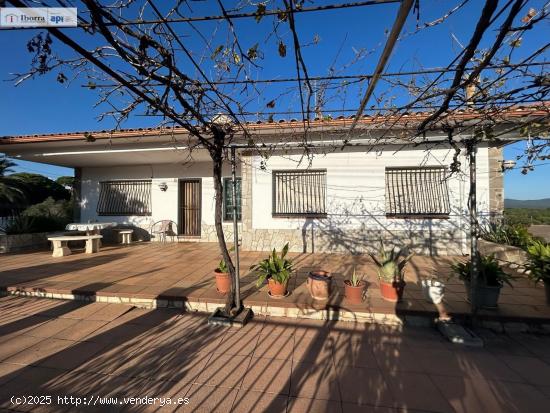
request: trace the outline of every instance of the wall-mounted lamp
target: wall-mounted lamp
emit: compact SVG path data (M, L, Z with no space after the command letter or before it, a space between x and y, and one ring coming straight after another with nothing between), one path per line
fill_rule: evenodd
M167 186L166 182L163 182L158 185L160 190L164 192L167 191L168 185Z
M501 162L501 167L502 171L510 170L515 168L516 164L516 161L514 160L504 160L502 161Z

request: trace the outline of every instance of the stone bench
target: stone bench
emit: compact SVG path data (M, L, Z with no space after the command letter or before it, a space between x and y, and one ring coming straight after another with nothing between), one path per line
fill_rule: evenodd
M100 246L100 241L103 235L72 235L68 236L62 235L64 236L58 236L48 237L48 240L52 242L53 246L53 250L52 257L61 257L70 255L71 251L68 246L69 241L86 241L85 249L85 253L90 254L94 253L99 252Z
M114 229L114 231L118 233L118 239L119 243L124 244L131 244L132 240L133 229Z

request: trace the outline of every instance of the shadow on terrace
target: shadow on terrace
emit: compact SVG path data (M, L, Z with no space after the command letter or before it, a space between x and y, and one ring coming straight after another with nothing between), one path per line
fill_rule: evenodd
M0 407L27 411L34 406L11 405L10 396L35 395L52 396L52 406L41 406L44 411L98 411L287 412L361 412L394 407L401 409L444 412L461 411L539 411L549 403L543 385L550 376L550 368L539 358L546 356L549 337L528 336L487 336L488 348L468 350L453 348L433 331L426 329L403 329L350 322L329 322L258 317L241 330L207 326L205 316L166 310L141 310L126 306L98 303L67 303L42 299L6 297L0 299ZM124 405L123 397L158 397L156 405ZM58 396L79 397L81 406L58 406ZM188 405L159 405L166 397L190 399ZM109 397L118 397L116 405L104 405Z

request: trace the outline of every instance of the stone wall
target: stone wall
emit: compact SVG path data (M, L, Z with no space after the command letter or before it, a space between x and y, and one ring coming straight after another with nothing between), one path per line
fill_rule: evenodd
M488 147L489 159L489 210L492 217L502 217L504 208L504 198L503 175L501 168L501 162L503 158L503 151L501 147Z
M494 255L497 260L504 266L518 270L522 270L528 260L528 256L526 252L520 248L512 246L494 243L492 242L480 239L478 242L478 248L481 255Z
M438 233L399 231L390 232L386 231L354 229L342 231L332 230L328 233L314 228L306 230L252 230L246 229L243 234L242 248L246 250L269 250L273 248L280 249L288 241L291 251L308 253L313 252L323 252L357 254L371 252L376 252L379 248L381 238L386 248L394 246L398 248L404 248L421 255L435 256L440 255L461 255L463 248L463 240L460 233Z
M47 238L49 233L34 233L32 234L28 234L0 235L0 253L14 252L33 249L43 249L48 248L48 242Z

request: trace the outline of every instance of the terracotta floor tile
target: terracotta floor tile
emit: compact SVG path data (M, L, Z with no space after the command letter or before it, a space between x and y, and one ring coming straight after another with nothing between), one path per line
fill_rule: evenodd
M182 351L178 349L166 356L164 363L159 365L155 368L151 368L151 377L156 380L163 380L176 382L184 384L192 384L203 371L207 363L211 357L211 353L193 353Z
M183 412L204 413L212 413L216 412L225 413L229 412L237 395L237 389L196 385L192 385L189 390L186 396L189 400L189 404L183 406Z
M453 410L448 402L439 391L434 391L434 384L428 375L419 373L402 372L398 375L394 375L386 376L386 380L393 395L394 400L394 404L397 408L430 411L434 411L443 413L448 412L452 413Z
M532 386L526 384L497 381L490 381L479 379L470 379L458 377L440 376L432 376L432 380L457 413L484 412L543 412L547 411L549 399Z
M287 398L288 397L270 393L263 393L246 389L240 389L233 404L232 411L242 413L254 413L258 412L267 413L279 413L286 412Z
M534 357L508 355L499 355L498 359L502 361L524 379L528 382L534 385L546 384L550 385L550 365Z
M215 353L221 353L229 355L240 355L249 356L253 354L257 346L259 337L256 331L252 330L246 330L244 331L228 331L223 337L221 341L214 350Z
M336 371L332 363L319 364L315 363L302 363L292 362L292 369L290 395L293 397L300 397L339 401L341 398Z
M86 305L82 306L64 314L59 316L64 318L83 319L90 316L94 313L107 306L107 303L86 303Z
M94 332L98 330L108 323L105 321L87 321L75 320L77 324L72 325L60 331L53 335L52 337L61 339L78 341L83 340Z
M8 363L4 363L0 362L0 387L5 383L11 380L24 370L24 366Z
M0 408L13 409L14 407L9 399L13 396L23 396L29 395L29 390L31 388L33 396L45 395L50 394L46 383L55 378L60 374L59 370L30 366L25 366L15 378L0 386ZM16 409L23 408L22 410L31 410L30 406L19 405Z
M36 337L45 338L53 337L60 332L64 330L69 328L73 328L77 325L82 324L79 320L64 318L57 318L41 324L40 325L28 330L28 335Z
M292 364L290 360L286 360L259 358L252 358L249 366L246 372L241 388L268 393L272 393L284 395L289 395L291 373L291 368Z
M334 343L332 337L326 332L313 337L301 337L295 336L294 342L293 361L298 362L315 362L324 364L333 362L333 355Z
M196 384L202 384L210 386L214 386L234 388L240 388L244 375L247 370L251 357L233 355L233 356L218 354L212 354L202 373L197 378L195 381Z
M426 353L429 355L436 351L423 351L402 345L394 344L387 344L379 343L371 346L371 348L380 370L387 374L395 374L402 371L413 372L422 372L424 371L419 354ZM432 366L431 362L426 362L431 366Z
M71 370L80 366L85 362L90 359L96 354L104 349L105 345L101 344L88 342L79 342L73 344L73 345L47 357L38 363L39 366L66 370Z
M342 397L342 401L360 405L371 405L392 406L394 400L390 389L384 376L379 370L347 366L337 367L340 390Z
M254 357L271 358L286 360L288 360L292 358L294 343L294 337L290 335L280 335L278 336L270 334L261 334L259 337L256 348L254 352Z
M104 306L96 311L86 316L83 320L90 321L111 321L132 310L132 308L124 308L124 306L113 304L109 304Z
M338 413L342 412L341 403L337 401L331 400L326 400L312 399L300 397L298 398L292 397L288 399L288 404L287 413L326 413L328 412L333 413Z
M39 364L48 358L58 353L63 352L75 343L67 340L61 340L53 338L48 338L39 341L35 344L11 356L3 361L6 362L24 365L35 365Z
M349 403L342 403L342 409L343 413L424 413L419 411L410 409L403 410L401 409L397 409L390 407L382 406L360 405Z
M26 335L18 335L18 336L11 338L0 344L0 361L7 361L8 358L16 354L25 350L43 340L42 339Z

